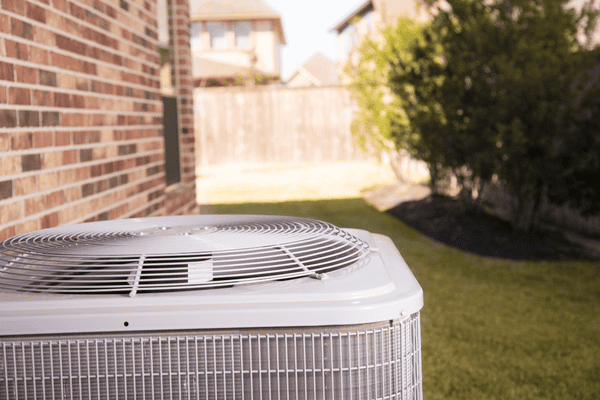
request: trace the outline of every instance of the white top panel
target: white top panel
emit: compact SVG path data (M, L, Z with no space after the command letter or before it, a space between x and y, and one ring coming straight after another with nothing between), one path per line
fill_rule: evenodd
M424 303L422 290L392 242L389 238L359 230L347 229L349 233L369 243L374 251L357 264L328 274L326 279L307 278L179 293L139 294L133 298L124 295L94 296L0 292L0 335L68 333L106 331L141 331L259 327L339 325L376 322L400 318L420 310Z

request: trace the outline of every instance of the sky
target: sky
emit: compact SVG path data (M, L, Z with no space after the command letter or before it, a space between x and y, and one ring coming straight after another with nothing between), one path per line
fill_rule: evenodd
M331 28L351 11L366 1L364 0L262 0L281 15L287 44L282 48L282 79L287 80L293 72L312 56L315 52L319 51L327 56L333 61L337 61L336 34L331 32Z

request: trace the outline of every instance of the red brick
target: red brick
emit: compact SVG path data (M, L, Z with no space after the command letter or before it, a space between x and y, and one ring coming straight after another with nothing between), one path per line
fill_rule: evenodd
M49 63L49 52L38 47L30 44L29 48L29 52L28 57L31 62L38 64L48 65ZM38 27L38 31L40 30Z
M21 167L23 172L26 172L40 170L42 166L40 154L29 154L21 156Z
M31 3L27 3L26 13L27 17L42 23L46 23L46 13L45 9L37 5Z
M11 87L9 90L9 104L26 105L31 105L31 92L29 89L17 87Z
M54 106L57 107L71 107L71 103L69 94L64 93L60 93L54 92L56 93L53 93L54 102Z
M10 33L10 27L9 18L8 16L4 14L0 14L0 32L6 33Z
M67 56L59 53L51 52L52 65L69 70L76 72L82 72L81 62L73 57Z
M11 226L0 231L0 241L2 241L10 238L16 235L16 230L15 226Z
M100 11L100 12L104 13L105 5L99 1L97 0L93 0L92 5L92 7L96 10ZM88 3L89 5L89 2Z
M40 85L43 85L55 87L57 86L57 76L55 72L48 71L40 69L38 73L39 75L39 81Z
M5 39L6 53L8 57L20 59L26 61L28 60L28 49L26 44L20 43L7 39Z
M0 223L4 224L21 219L23 214L22 205L20 201L15 201L11 203L0 204Z
M10 138L8 133L0 133L0 152L5 152L10 150Z
M62 190L60 190L45 196L44 200L45 202L46 209L51 209L60 205L64 204L64 195Z
M76 86L77 90L86 91L90 90L89 89L89 80L87 79L83 79L78 77L77 79Z
M71 2L69 4L69 13L75 17L80 19L84 19L85 15L85 13L84 9Z
M47 91L39 90L34 90L33 95L33 104L37 106L52 106L53 104L53 100L52 93Z
M77 168L75 171L75 177L76 181L82 181L90 178L91 176L91 167L89 166L85 166L87 167Z
M83 144L87 144L88 142L88 132L86 131L76 131L78 132L73 132L72 139L73 137L73 144L78 145Z
M87 74L96 75L97 73L97 65L93 63L89 62L82 62L83 72Z
M58 212L54 212L45 216L41 219L41 228L44 229L58 226L59 222L59 216Z
M3 200L9 199L13 197L13 179L8 179L10 180L0 181L0 201Z
M36 27L36 29L34 37L35 42L41 44L54 47L56 44L56 34L44 28L40 27Z
M75 127L84 126L84 115L79 113L69 113L67 114L63 114L62 119L62 126L69 127Z
M118 17L117 16L117 13L115 9L112 7L107 5L106 8L106 13L109 17L114 18Z
M3 85L0 85L0 104L6 104L8 100L8 94L7 87Z
M73 164L77 163L78 158L77 157L77 151L75 150L67 150L62 152L62 164L65 165Z
M3 109L1 110L0 111L0 128L12 128L16 127L17 123L17 114L15 110L7 110Z
M69 208L58 211L59 215L59 222L60 224L64 224L68 223L76 218L78 214L77 212L78 208L77 206L72 206L74 207L69 207Z
M53 0L53 6L57 9L65 13L69 13L69 2L66 0Z
M34 148L49 147L53 145L53 133L51 132L35 132L33 135L33 144Z
M47 152L42 154L42 168L46 170L55 168L61 166L61 162L62 158L61 152Z
M0 158L0 176L12 175L18 173L20 170L20 165L21 161L19 156L4 156Z
M33 68L17 65L16 70L17 81L23 83L36 84L37 82L37 70Z
M33 146L33 137L32 133L28 132L21 133L13 133L11 136L11 150L22 150L31 149Z
M25 178L15 179L13 182L14 186L13 187L15 196L20 196L30 194L36 192L36 180L35 176L30 176Z
M25 2L24 2L20 0L3 0L2 3L2 8L4 9L23 16L25 15Z
M93 126L100 126L105 125L105 115L103 114L94 114L93 119Z
M16 234L21 234L36 231L40 229L40 221L36 219L28 221L21 223L20 223L15 226Z
M58 131L54 133L55 135L55 146L66 146L71 144L71 132Z
M69 51L81 55L86 55L87 49L87 45L83 43L66 37L62 35L57 35L56 38L57 47L61 49Z
M35 110L18 110L19 122L19 127L40 127L40 115L39 111Z
M24 206L25 216L29 216L44 211L45 207L44 200L44 196L35 196L24 201Z
M7 63L0 61L0 80L14 81L14 68L13 64Z
M33 40L34 36L35 27L28 23L15 18L11 18L11 32L13 35L21 37L28 40ZM19 0L15 0L18 1L21 3ZM4 1L3 4L4 6Z
M101 133L98 131L90 131L88 135L88 142L91 143L99 143L101 140Z
M59 186L58 176L59 176L57 172L53 172L49 173L43 174L38 177L38 181L39 191L49 190L55 188Z
M60 125L60 113L56 111L42 111L42 126L56 126Z
M85 105L84 96L78 95L72 95L71 100L72 107L79 108L85 108Z

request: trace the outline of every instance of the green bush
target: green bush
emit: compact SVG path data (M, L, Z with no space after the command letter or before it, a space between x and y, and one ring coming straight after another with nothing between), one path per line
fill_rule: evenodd
M585 85L593 80L586 71L592 70L598 60L599 50L589 49L578 41L579 31L591 31L599 14L590 3L579 12L566 8L567 0L449 0L445 2L429 0L435 12L432 22L424 30L423 37L411 45L408 57L402 51L398 57L390 57L390 88L403 101L397 114L410 122L396 125L391 134L403 140L408 129L418 140L410 142L416 156L429 163L433 180L442 172L450 169L467 192L466 199L474 198L484 183L496 177L512 194L512 222L515 229L531 230L539 220L541 207L544 202L568 203L589 213L600 211L596 206L600 201L600 182L595 178L600 172L600 161L598 156L600 117L597 111L598 84Z

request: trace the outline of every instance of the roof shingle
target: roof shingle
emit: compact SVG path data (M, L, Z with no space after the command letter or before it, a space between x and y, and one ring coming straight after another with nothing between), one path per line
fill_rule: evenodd
M260 0L190 0L190 15L192 19L228 19L232 20L243 19L255 19L259 18L274 19L280 19L280 15L269 6Z

